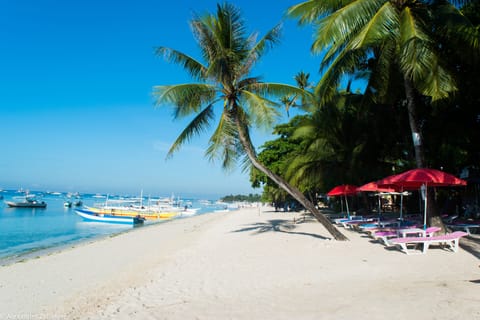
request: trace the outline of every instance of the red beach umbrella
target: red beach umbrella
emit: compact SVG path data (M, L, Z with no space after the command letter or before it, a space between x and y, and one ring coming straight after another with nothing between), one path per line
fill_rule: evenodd
M395 175L390 176L376 182L379 186L394 185L401 187L403 189L416 189L420 188L425 199L424 212L424 228L426 228L427 204L427 187L450 186L465 186L467 182L452 175L439 170L426 168L417 168Z
M339 185L330 190L327 194L329 196L347 195L351 195L356 193L357 191L357 187L353 185Z
M347 195L351 195L357 193L357 187L353 185L340 185L335 187L327 193L327 196L342 196L342 194L345 198L348 218L350 218L349 212Z
M357 191L364 192L376 192L378 193L383 192L388 193L397 191L398 188L396 188L393 186L387 186L381 187L375 182L370 182L368 183L363 185L357 188ZM380 194L376 194L378 195L378 211L379 219L380 221L381 207L380 198Z
M394 188L394 186L382 186L382 187L377 184L377 182L372 182L365 184L357 188L357 191L366 192L393 192L397 191L397 188Z
M390 176L376 182L379 186L392 185L403 187L405 189L414 189L419 188L423 185L430 186L465 186L467 182L452 175L436 169L421 168L417 168L395 175Z

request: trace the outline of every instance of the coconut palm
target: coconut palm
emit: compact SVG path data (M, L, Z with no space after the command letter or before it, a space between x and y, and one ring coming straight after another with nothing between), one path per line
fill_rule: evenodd
M376 62L375 70L370 79L369 88L374 90L377 97L384 97L395 88L404 87L410 127L414 144L416 163L418 167L424 167L424 161L422 137L416 114L416 100L417 92L434 100L446 98L456 90L456 84L439 53L440 45L435 41L441 37L454 37L463 41L465 45L478 49L478 32L458 10L455 6L446 1L412 0L347 0L343 1L333 0L310 0L289 8L288 14L299 19L300 23L308 23L315 22L317 26L316 35L312 48L313 52L325 52L322 65L325 72L318 86L319 94L324 98L330 98L334 96L335 91L343 76L355 73L359 65L372 57ZM400 84L395 76L400 75Z
M273 173L258 161L254 147L250 138L250 130L254 127L271 127L279 114L277 109L280 105L269 98L290 95L304 95L304 91L297 87L281 84L262 82L260 78L250 75L253 67L266 51L279 41L280 26L275 27L257 42L257 34L247 35L245 24L238 9L230 4L217 5L217 13L196 17L191 20L191 27L201 53L204 63L188 55L171 48L159 47L156 52L165 57L167 61L181 65L198 83L155 86L154 91L157 105L174 105L174 118L195 115L193 119L182 132L170 148L168 155L170 156L193 137L205 131L216 119L214 112L217 106L221 113L206 150L207 157L211 159L221 159L224 168L230 168L242 158L266 175L296 199L318 219L336 240L346 240L346 237L331 224L298 189L290 185L279 176Z

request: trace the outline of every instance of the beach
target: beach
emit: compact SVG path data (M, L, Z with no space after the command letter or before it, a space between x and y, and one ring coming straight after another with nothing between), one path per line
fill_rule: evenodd
M313 219L300 220L300 213L274 212L271 207L245 208L236 211L206 214L147 227L72 247L0 268L0 319L385 319L403 319L407 318L436 319L480 318L480 265L475 239L461 239L469 245L469 251L461 248L456 254L440 248L433 248L423 255L407 255L396 249L388 249L362 234L339 228L350 240L344 242L334 241L323 227Z

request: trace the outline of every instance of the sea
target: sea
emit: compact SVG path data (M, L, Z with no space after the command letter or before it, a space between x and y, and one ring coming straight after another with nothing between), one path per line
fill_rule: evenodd
M144 225L136 226L86 221L75 213L75 207L65 207L64 203L67 199L67 193L57 193L29 192L30 195L34 194L39 196L39 199L47 203L47 208L11 208L4 202L13 200L23 194L16 190L1 190L0 198L0 266L40 256L64 247L72 246L79 243L113 235L139 228L143 228L156 223L167 223L172 220L146 221ZM213 200L189 199L182 199L182 202L192 208L199 208L196 215L209 213L224 209L226 205ZM84 205L91 206L104 202L107 198L116 199L112 196L95 194L83 194L79 196ZM187 218L180 215L173 219Z

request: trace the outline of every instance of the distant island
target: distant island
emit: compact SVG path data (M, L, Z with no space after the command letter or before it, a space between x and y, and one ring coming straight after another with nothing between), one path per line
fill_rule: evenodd
M261 202L261 195L257 194L251 194L247 195L228 195L221 198L221 201L226 202Z

